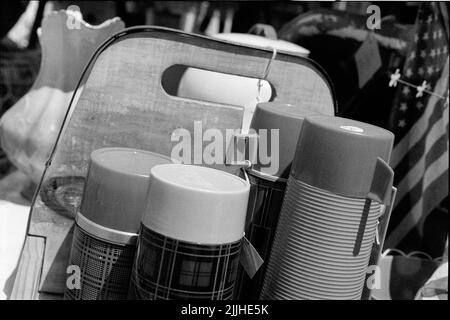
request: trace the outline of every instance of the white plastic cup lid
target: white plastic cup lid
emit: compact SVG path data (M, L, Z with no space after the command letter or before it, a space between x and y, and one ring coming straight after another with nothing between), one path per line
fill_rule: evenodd
M156 165L161 164L172 163L171 159L159 154L141 150L126 148L101 148L92 152L90 160L89 169L80 210L84 217L94 223L110 229L126 232L137 233L145 206L151 168Z
M200 166L176 164L154 166L151 171L149 190L146 209L144 213L142 223L151 230L172 238L188 242L203 244L223 244L237 241L243 238L249 191L249 183L237 176L218 170Z

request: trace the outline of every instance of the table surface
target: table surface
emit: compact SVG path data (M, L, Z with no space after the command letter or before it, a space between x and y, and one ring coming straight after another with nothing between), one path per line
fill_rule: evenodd
M61 296L37 292L37 285L41 270L40 268L33 268L40 265L43 261L37 261L32 257L37 257L29 250L42 250L43 248L41 239L34 237L27 236L25 240L24 248L21 254L21 258L18 266L16 269L16 275L10 299L27 299L52 300L61 299ZM34 186L26 175L15 169L11 169L10 171L0 177L0 200L3 200L22 205L30 206L34 190Z

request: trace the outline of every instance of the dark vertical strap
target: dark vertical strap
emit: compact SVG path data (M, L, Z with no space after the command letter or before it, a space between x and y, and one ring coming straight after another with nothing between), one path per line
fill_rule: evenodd
M358 232L354 247L353 254L354 256L358 256L360 252L361 245L363 240L367 221L371 205L371 199L367 198L366 199L363 211L361 218Z

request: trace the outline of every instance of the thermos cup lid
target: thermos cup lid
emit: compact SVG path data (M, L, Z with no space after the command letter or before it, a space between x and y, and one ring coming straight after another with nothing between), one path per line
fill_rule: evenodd
M156 165L161 164L171 163L170 158L151 152L140 150L124 148L102 148L92 152L85 186L80 211L84 217L98 225L111 229L126 232L137 233L145 206L151 168Z
M380 158L388 164L393 146L394 136L390 131L365 123L340 117L320 116L309 116L304 121L292 167L291 174L294 178L313 186L341 195L362 198L369 194L378 158Z
M145 226L154 231L171 238L188 242L202 244L223 244L238 241L243 237L249 190L249 183L235 175L218 170L200 166L177 164L157 165L151 169L150 183L146 209L142 221Z
M267 142L261 140L261 135L259 141L267 144L267 155L272 159L272 163L268 164L263 164L260 158L253 166L253 170L265 172L270 166L275 166L274 161L278 163L278 170L270 175L282 178L288 178L292 161L294 157L297 144L303 121L306 116L313 115L321 115L318 112L290 104L274 102L266 102L257 104L250 127L258 133L261 129L267 129ZM278 159L274 158L277 149L272 146L271 129L279 129L279 140L274 142L278 143Z

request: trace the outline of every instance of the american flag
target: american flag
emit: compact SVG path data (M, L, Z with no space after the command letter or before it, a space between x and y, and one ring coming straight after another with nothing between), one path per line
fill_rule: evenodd
M390 128L396 136L396 140L390 165L395 169L395 181L398 191L384 248L398 248L404 250L423 250L423 247L415 247L423 240L424 224L428 216L445 198L448 194L448 147L449 137L448 132L449 113L448 102L434 95L424 93L422 97L416 97L417 90L413 87L399 83L390 121ZM402 79L408 82L420 86L425 80L428 85L427 89L443 97L448 97L449 80L448 25L446 8L439 3L421 3L416 22L414 39L406 60L402 74Z

